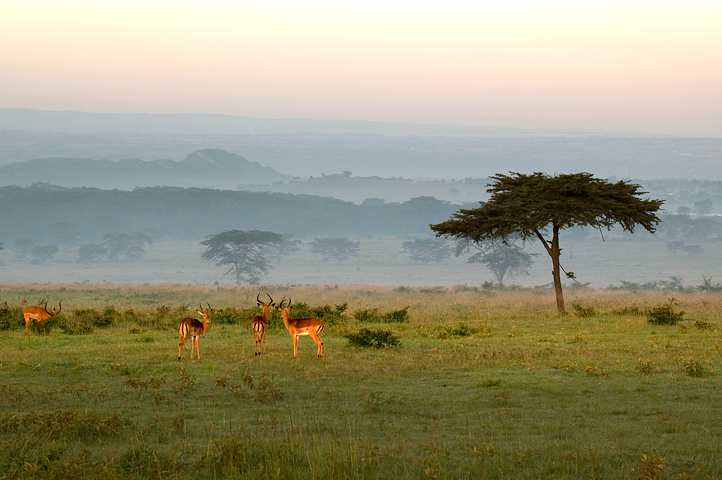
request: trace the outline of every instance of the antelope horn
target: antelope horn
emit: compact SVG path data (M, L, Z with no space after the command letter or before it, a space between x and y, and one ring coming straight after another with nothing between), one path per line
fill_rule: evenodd
M262 306L260 305L264 304L260 301L259 296L260 298L260 291L259 294L257 296L257 302L258 306Z
M291 305L291 299L289 296L289 301L288 306L290 309Z
M208 311L211 312L212 312L212 309L209 303L207 302L208 307Z
M59 308L57 313L55 314L59 314L61 312L62 308L62 301L63 300L59 301Z
M203 311L202 305L199 301L199 310L202 311Z
M275 305L271 296L267 293L267 297L268 296L270 301L270 305L274 306Z

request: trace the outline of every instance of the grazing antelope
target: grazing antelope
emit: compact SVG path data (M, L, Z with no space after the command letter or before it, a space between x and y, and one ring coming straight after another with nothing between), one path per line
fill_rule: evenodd
M199 310L196 312L203 317L203 321L189 317L184 318L178 323L179 335L179 346L178 361L181 361L181 350L189 335L191 335L191 340L192 344L191 351L191 360L193 357L194 346L197 351L198 359L200 359L199 337L205 333L209 329L210 317L212 309L209 303L208 305L208 310L203 310L202 305L199 304Z
M29 326L30 320L35 320L39 322L43 321L60 313L62 309L62 299L59 303L59 308L57 312L53 308L53 311L47 311L47 301L45 301L45 306L39 306L37 307L33 306L25 308L23 312L24 317L26 325L26 334L30 333L29 332Z
M266 350L265 345L266 333L268 322L269 310L276 306L269 294L266 295L269 297L269 303L264 303L260 301L260 292L257 297L257 304L262 310L262 315L254 317L252 323L252 329L255 342L255 356L261 355L260 348L261 350L261 341L263 344L263 352L265 353Z
M317 358L321 357L323 350L323 344L319 337L323 330L324 326L322 322L317 318L298 318L294 319L290 318L291 300L289 297L287 306L283 306L285 299L281 301L280 305L277 308L281 313L285 325L292 337L295 358L297 354L298 337L307 335L311 337L317 345Z

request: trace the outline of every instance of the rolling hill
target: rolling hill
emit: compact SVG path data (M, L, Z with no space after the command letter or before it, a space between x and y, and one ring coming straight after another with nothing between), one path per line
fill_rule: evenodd
M242 185L268 185L290 179L290 177L234 154L218 149L204 149L192 153L180 162L164 159L145 161L137 159L129 159L117 161L58 157L37 159L0 166L0 186L16 185L25 186L38 182L69 187L86 187L131 190L137 187L166 186L195 187L204 187L235 190Z

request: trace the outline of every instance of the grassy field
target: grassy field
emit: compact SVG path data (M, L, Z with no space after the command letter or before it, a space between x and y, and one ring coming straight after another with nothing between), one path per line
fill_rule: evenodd
M277 300L289 295L300 311L325 311L324 358L316 359L313 341L301 338L298 357L293 359L291 340L276 311L271 319L266 354L256 358L250 324L259 287L222 285L0 284L4 299L25 295L31 303L49 297L51 307L63 298L63 310L46 332L36 326L26 335L18 300L0 309L4 340L0 345L0 478L165 478L332 479L337 478L722 479L722 425L719 421L722 389L718 375L722 356L722 294L611 291L583 289L566 292L569 315L557 317L552 291L542 288L499 290L464 287L263 286ZM191 360L189 341L178 363L176 323L202 303L209 302L214 310L210 328L200 341L202 360ZM353 347L347 337L363 328L389 333L401 342L393 348ZM645 311L667 304L673 295L684 318L676 325L651 325ZM383 316L401 310L408 315Z

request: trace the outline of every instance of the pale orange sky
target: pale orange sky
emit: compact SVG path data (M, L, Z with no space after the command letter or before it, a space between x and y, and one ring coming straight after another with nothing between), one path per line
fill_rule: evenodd
M429 123L469 123L501 126L587 128L646 133L722 137L722 1L514 1L497 2L297 1L77 1L0 1L0 107L98 112L213 113L265 118L355 119Z

